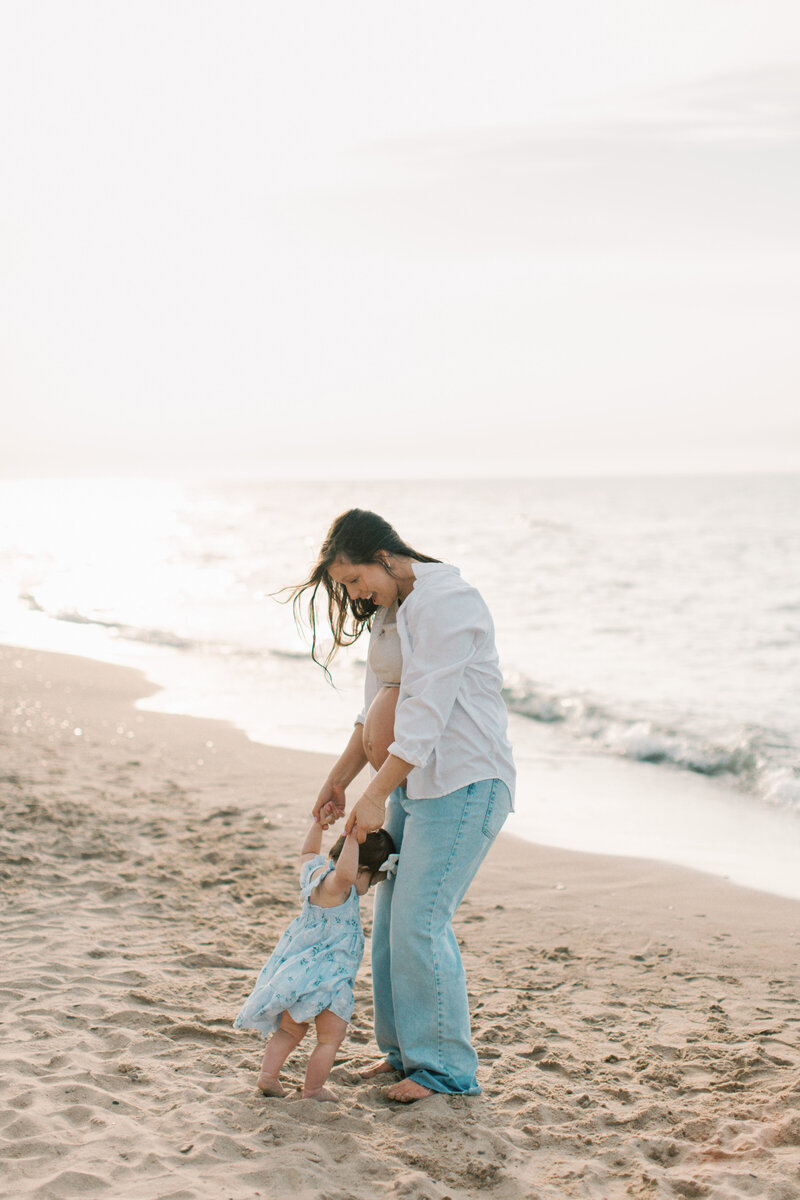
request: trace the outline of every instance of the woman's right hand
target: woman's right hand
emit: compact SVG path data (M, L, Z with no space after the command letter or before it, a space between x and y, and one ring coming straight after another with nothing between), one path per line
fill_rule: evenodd
M346 806L344 786L326 782L320 792L312 813L313 819L321 825L323 830L327 830L329 826L344 815Z

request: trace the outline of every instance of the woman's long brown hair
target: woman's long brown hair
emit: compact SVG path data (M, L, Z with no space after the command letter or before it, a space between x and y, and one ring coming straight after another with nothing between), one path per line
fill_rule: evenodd
M301 624L303 597L310 591L307 607L307 615L312 634L312 659L321 666L330 680L329 666L339 647L353 644L368 626L377 607L371 600L351 600L345 587L330 579L329 569L338 558L357 564L382 563L381 553L405 556L419 562L433 563L441 561L418 552L404 542L391 525L377 514L367 510L350 509L338 516L332 524L320 550L317 562L305 582L290 590L287 600L291 600L296 624ZM323 661L317 655L317 624L316 601L321 586L327 594L327 614L333 636L333 646Z

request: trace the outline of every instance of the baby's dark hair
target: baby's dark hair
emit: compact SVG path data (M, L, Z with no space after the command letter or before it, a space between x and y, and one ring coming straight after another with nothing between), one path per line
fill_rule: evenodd
M395 852L395 844L387 830L382 828L367 835L365 841L359 845L359 867L369 870L372 877L379 873L381 866L390 854ZM329 850L329 859L337 861L345 842L345 836L341 835Z

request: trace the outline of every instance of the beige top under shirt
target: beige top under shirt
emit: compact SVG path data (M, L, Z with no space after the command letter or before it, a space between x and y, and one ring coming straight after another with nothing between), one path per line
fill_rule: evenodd
M402 664L401 644L397 626L397 603L395 602L391 607L378 609L372 625L367 662L382 686L400 687Z

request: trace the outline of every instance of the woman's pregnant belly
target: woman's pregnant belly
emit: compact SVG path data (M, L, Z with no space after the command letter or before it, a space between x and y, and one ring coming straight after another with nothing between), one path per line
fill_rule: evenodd
M369 763L377 770L382 766L388 756L390 745L394 739L394 720L399 692L399 687L383 686L372 702L365 718L363 729L363 746Z

